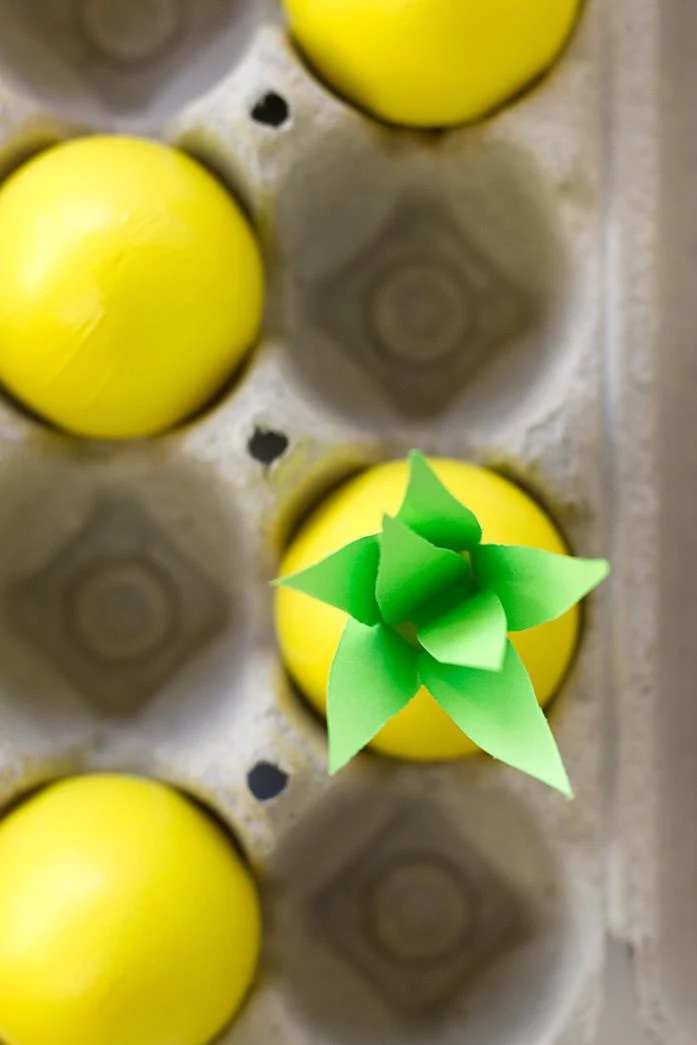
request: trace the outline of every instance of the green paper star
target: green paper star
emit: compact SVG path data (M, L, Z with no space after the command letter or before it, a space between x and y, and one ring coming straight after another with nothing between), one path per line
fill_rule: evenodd
M481 544L482 529L474 514L451 495L419 452L411 451L408 491L396 517L384 516L382 532L351 543L307 569L273 583L293 588L348 613L348 619L330 671L327 699L330 773L338 771L378 734L384 725L405 707L423 684L455 723L485 752L570 796L571 789L556 742L535 695L528 673L507 637L509 632L528 629L559 617L602 582L609 572L608 562L558 555L533 548Z

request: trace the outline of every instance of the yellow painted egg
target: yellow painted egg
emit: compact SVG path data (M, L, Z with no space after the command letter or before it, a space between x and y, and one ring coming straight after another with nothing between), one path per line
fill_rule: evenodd
M284 0L293 36L310 63L330 86L360 107L388 122L412 127L444 127L471 122L502 105L546 71L562 51L576 23L583 0Z
M253 879L222 829L198 807L164 784L131 777L105 775L73 778L51 786L14 810L0 824L0 1039L7 1045L208 1045L237 1012L253 980L260 946L260 904Z
M383 514L396 514L406 493L409 470L407 461L395 461L373 467L343 485L311 514L292 542L281 565L281 576L302 570L355 539L381 530ZM476 514L483 528L483 542L530 546L562 554L569 551L560 533L541 507L516 485L487 469L456 461L436 459L429 463L449 491ZM291 589L279 587L276 592L276 626L284 662L301 690L318 711L325 713L329 671L347 618L345 613ZM443 761L471 754L478 751L423 687L408 706L383 727L371 746L385 755L403 759ZM575 606L563 617L528 631L513 633L510 637L526 666L541 704L546 705L558 690L571 663L579 639L580 611Z
M79 435L102 438L136 438L159 433L189 417L219 392L245 357L258 332L262 312L263 276L260 252L250 226L237 203L211 174L183 152L151 141L117 136L94 136L52 147L23 166L0 188L0 379L19 401L57 425Z

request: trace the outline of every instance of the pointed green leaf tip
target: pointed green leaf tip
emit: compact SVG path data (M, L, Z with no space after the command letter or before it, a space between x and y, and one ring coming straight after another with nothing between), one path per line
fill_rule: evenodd
M482 545L473 551L471 558L473 571L478 588L496 593L504 608L509 630L516 631L529 629L560 617L602 582L609 573L609 563L605 560L590 560L561 555L534 548L496 545Z
M436 547L396 519L384 516L376 591L378 604L385 620L389 623L395 625L411 620L413 615L419 608L449 587L469 575L469 564L464 558L451 551Z
M427 654L420 655L420 678L440 705L466 735L491 756L539 780L571 798L572 790L555 740L546 718L539 705L526 669L509 640L502 670L498 672L480 671L440 664Z
M327 711L329 738L329 771L333 774L342 768L364 747L368 744L388 721L403 709L419 689L417 666L419 653L391 629L381 624L370 628L350 619L343 633L330 673L328 688Z
M425 650L440 663L498 672L502 669L506 650L507 634L506 616L500 601L493 592L481 592L461 603L417 631L418 640Z
M458 552L469 551L481 541L482 529L475 515L451 494L436 475L426 459L420 452L414 450L409 453L410 472L408 486L404 501L396 517L401 522L421 537L439 547Z
M380 554L379 540L377 534L354 541L317 563L302 571L276 580L273 584L294 589L346 612L356 620L368 626L376 624L380 619L380 613L375 594Z

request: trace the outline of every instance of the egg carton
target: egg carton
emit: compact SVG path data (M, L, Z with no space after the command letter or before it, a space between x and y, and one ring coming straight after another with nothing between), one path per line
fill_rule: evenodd
M345 1045L398 1042L554 1045L640 1041L648 1033L670 1044L697 1041L694 971L697 962L696 829L679 797L689 786L694 717L678 671L663 677L662 705L676 697L670 728L654 729L659 676L657 595L668 585L659 566L657 394L656 385L660 85L678 73L659 51L658 0L588 0L575 40L551 75L489 121L443 134L385 128L347 105L316 80L289 44L276 5L262 0L4 0L0 5L0 172L5 173L50 143L83 131L147 132L184 149L215 171L248 210L265 248L269 302L261 344L234 385L202 416L163 438L124 444L78 441L51 430L7 400L0 408L0 803L64 774L108 770L154 775L198 797L230 825L260 879L266 911L263 963L253 994L220 1045ZM507 473L545 503L578 553L611 557L615 578L588 605L581 651L551 715L577 797L572 803L498 764L476 759L426 768L363 755L334 779L326 774L326 730L299 698L282 669L274 635L270 581L294 524L329 488L362 467L412 448L482 463ZM674 398L687 412L688 336L677 324ZM661 0L688 68L688 18L679 0ZM688 422L675 413L671 454L678 455ZM674 559L676 584L690 568Z

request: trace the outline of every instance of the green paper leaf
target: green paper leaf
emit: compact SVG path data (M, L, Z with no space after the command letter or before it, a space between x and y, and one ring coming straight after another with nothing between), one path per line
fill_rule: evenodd
M375 625L380 619L380 612L375 595L380 553L379 536L373 535L352 542L319 562L302 571L277 579L273 584L297 590L347 613L356 620L366 625Z
M378 733L380 729L410 701L420 687L418 675L418 651L393 631L381 624L369 628L353 620L349 620L344 631L331 668L328 685L327 714L329 737L329 770L333 775L351 760Z
M509 630L516 631L532 628L561 616L603 581L609 573L609 564L605 559L591 560L552 553L535 548L494 545L482 545L473 551L471 557L473 571L479 588L493 591L501 600L507 617Z
M411 621L415 627L415 632L428 625L437 618L441 617L476 594L476 589L473 578L468 575L438 595L421 606L412 614Z
M388 623L397 624L410 620L412 615L422 605L444 591L451 585L469 575L470 570L469 563L455 552L435 547L398 520L384 516L376 591L377 601L384 618Z
M417 636L420 643L433 658L441 663L498 672L502 669L507 646L507 621L501 602L493 592L485 591L477 594L432 621L418 631Z
M440 547L458 552L471 550L481 541L482 529L475 515L455 498L440 481L424 456L416 450L409 454L410 473L408 486L404 501L396 517L418 535Z
M489 755L541 781L572 798L572 790L555 739L545 716L539 705L526 669L509 640L502 670L498 673L439 664L427 654L421 654L420 667L421 680L432 695L464 733Z

